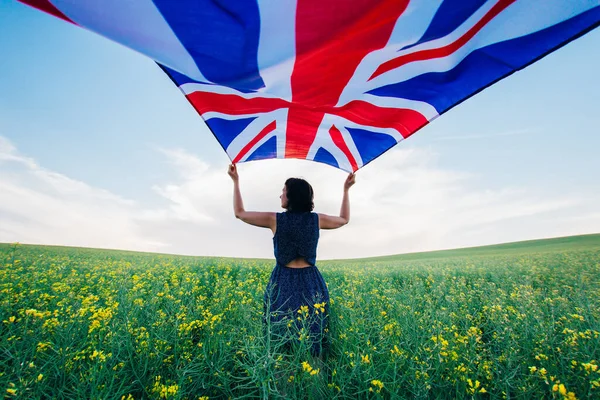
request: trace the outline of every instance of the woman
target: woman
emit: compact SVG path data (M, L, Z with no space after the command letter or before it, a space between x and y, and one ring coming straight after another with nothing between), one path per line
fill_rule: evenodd
M324 280L316 265L316 251L319 235L319 229L334 229L342 227L349 222L350 215L348 190L356 182L354 173L349 174L344 184L342 204L339 217L313 212L313 189L304 179L291 178L286 181L280 197L282 206L286 211L282 213L245 211L239 187L239 177L236 166L232 163L229 167L228 173L234 184L233 202L235 217L249 224L271 229L273 233L273 240L276 265L272 273L264 295L264 323L271 322L271 333L278 334L293 321L300 332L303 321L310 321L305 338L311 341L311 355L320 356L329 350L329 343L326 336L329 310L329 293Z

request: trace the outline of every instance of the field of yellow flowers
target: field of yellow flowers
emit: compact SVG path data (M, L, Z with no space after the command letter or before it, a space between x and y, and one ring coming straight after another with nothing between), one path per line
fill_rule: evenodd
M263 295L274 261L260 260L190 257L116 251L7 244L0 244L0 389L5 398L106 399L348 398L519 398L578 399L600 398L600 234L553 245L551 241L486 250L471 250L357 260L324 261L317 264L329 286L331 354L323 360L310 356L302 341L289 352L263 332Z

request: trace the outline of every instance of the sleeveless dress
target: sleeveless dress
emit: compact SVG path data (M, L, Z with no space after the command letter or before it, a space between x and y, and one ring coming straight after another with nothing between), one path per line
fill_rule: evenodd
M318 214L311 212L296 213L287 211L282 213L277 213L277 227L273 240L276 265L272 272L264 294L264 311L263 320L265 328L269 317L271 328L271 338L283 341L286 349L290 348L291 343L306 340L310 347L311 354L317 356L329 352L328 322L329 316L329 293L325 282L316 265L316 252L319 236ZM290 261L302 256L311 266L302 268L291 268L286 266ZM296 330L289 328L294 323Z

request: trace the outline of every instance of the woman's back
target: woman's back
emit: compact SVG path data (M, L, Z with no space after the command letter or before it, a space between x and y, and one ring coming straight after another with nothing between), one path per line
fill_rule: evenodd
M301 259L305 260L309 265L316 265L316 252L319 236L319 219L318 214L311 212L303 212L299 213L286 211L286 212L276 214L277 226L273 240L275 257L278 264L284 266L291 264L297 264L293 260L298 260L302 264Z

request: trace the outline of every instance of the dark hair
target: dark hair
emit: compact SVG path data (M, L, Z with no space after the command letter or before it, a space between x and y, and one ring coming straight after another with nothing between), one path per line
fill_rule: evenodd
M313 204L314 193L311 185L306 180L299 178L290 178L285 181L287 201L288 200L287 210L291 212L311 212L314 208L314 202Z

